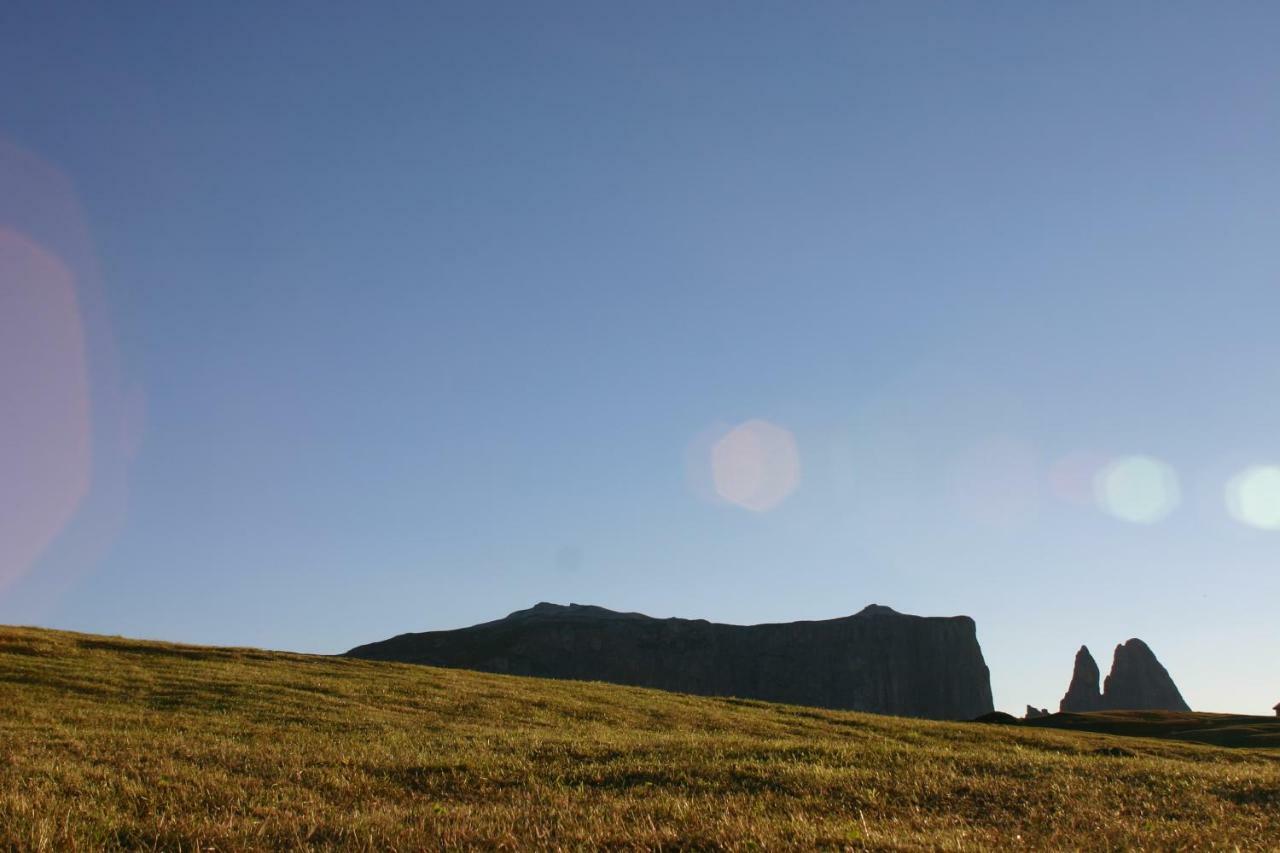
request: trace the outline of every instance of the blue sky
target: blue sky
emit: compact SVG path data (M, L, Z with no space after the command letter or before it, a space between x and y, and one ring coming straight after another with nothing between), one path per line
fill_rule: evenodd
M975 617L1000 708L1057 704L1079 644L1089 643L1105 672L1113 645L1139 635L1161 656L1194 708L1266 712L1280 696L1275 613L1280 594L1280 531L1270 528L1280 454L1280 11L1267 4L588 3L383 3L319 13L305 4L7 4L0 14L0 304L0 442L8 446L0 620L183 641L331 652L404 631L464 626L548 599L734 623L833 617L879 602L906 612ZM1248 509L1230 512L1227 486L1249 470Z

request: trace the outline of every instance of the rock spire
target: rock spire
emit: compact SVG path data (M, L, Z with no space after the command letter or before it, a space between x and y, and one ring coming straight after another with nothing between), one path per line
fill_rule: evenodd
M1167 671L1159 662L1152 651L1142 640L1134 638L1116 647L1111 670L1100 692L1099 687L1100 670L1086 646L1082 646L1076 656L1072 679L1059 707L1061 712L1083 712L1103 710L1157 710L1186 711L1190 710Z
M1102 707L1102 697L1099 689L1100 669L1087 647L1082 645L1076 654L1072 678L1066 694L1061 700L1059 710L1063 712L1084 712L1098 710Z

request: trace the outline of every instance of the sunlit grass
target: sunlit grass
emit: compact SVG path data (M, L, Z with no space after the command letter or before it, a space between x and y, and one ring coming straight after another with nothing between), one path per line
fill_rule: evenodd
M445 847L807 847L987 849L993 846L1164 848L1178 846L1272 849L1280 837L1280 753L1081 733L932 722L672 694L606 685L520 678L344 659L158 644L29 629L0 628L0 848L61 850L122 847L184 850L309 847L406 850Z

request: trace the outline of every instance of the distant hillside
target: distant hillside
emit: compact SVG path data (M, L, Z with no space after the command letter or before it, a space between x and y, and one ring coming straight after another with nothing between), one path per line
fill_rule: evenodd
M348 656L514 674L599 681L657 688L700 695L744 697L820 707L964 721L993 710L990 679L972 619L965 617L922 617L898 613L888 607L871 605L855 615L837 619L743 626L677 618L657 619L635 613L621 613L593 606L542 603L499 620L457 630L407 634L352 649Z
M0 626L0 850L558 849L638 848L759 849L1167 849L1174 848L1273 849L1280 834L1280 760L1277 753L1047 729L934 722L614 686L251 650L184 646Z
M1210 713L1164 711L1104 711L1085 713L1061 713L1020 721L1021 725L1133 736L1167 738L1231 747L1280 748L1280 718Z

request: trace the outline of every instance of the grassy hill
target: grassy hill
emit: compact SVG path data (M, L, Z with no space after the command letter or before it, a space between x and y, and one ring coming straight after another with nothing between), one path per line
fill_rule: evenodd
M454 846L508 847L691 846L745 849L799 847L986 849L992 847L1202 847L1273 849L1280 836L1280 752L1024 727L939 723L664 693L591 683L547 681L336 658L162 644L21 628L0 628L0 849L148 848L188 850L311 847L400 850Z

